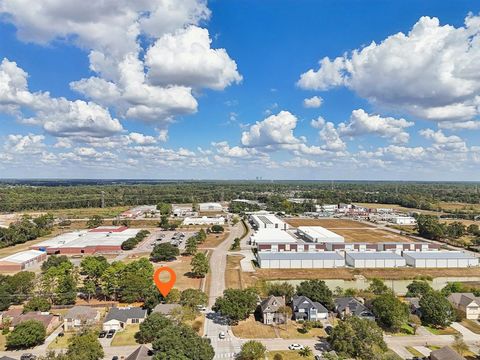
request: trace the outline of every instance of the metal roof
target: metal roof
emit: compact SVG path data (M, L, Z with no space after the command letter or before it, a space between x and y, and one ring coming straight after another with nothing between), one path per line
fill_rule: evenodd
M340 239L344 242L344 237L333 232L327 229L320 226L299 226L297 229L309 236L310 236L315 239L322 240L322 238L333 238Z
M399 260L403 259L401 256L393 252L385 251L387 252L381 251L383 252L346 252L346 256L348 256L355 260L365 260L386 259L399 259Z
M296 238L285 230L270 228L264 229L262 228L254 233L251 237L254 242L259 243L296 243L298 242Z
M430 251L416 252L404 251L403 254L412 258L417 259L474 259L476 256L460 251Z
M258 256L260 260L342 260L345 258L336 252L259 252Z
M3 261L15 263L22 263L27 262L40 256L45 254L45 252L34 250L27 250L29 251L24 251L13 254L4 258L0 259L0 261Z

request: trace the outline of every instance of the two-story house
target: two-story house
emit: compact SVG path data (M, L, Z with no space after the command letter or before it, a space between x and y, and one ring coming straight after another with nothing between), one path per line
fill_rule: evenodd
M263 323L268 325L275 324L281 324L285 323L285 314L279 310L285 306L285 299L282 297L278 297L271 295L260 303L260 310L262 315L262 319Z
M473 293L453 293L448 296L449 301L453 306L454 308L461 311L465 313L466 319L476 320L480 319L480 297L476 297Z
M323 320L328 318L328 310L321 304L317 302L314 302L305 296L299 296L295 295L292 300L292 308L295 321L296 320L305 320L314 321Z

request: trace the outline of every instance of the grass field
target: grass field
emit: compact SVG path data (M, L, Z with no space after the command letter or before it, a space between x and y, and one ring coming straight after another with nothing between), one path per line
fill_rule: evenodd
M227 289L233 288L234 289L238 289L242 288L242 274L240 266L240 262L243 256L227 255L227 264L225 274L225 281Z
M0 351L5 351L6 341L6 336L0 333Z
M174 287L180 290L184 290L190 288L200 289L201 279L199 278L193 278L189 276L191 269L190 263L192 258L191 256L179 256L176 261L168 262L160 262L154 264L155 269L163 266L167 266L174 270L176 274L176 282Z
M66 334L62 337L58 337L58 336L48 345L48 349L54 349L52 350L59 349L66 349L68 346L68 340L74 336L74 333L64 333Z
M136 345L137 343L134 336L139 330L139 326L140 325L137 324L133 325L127 325L124 330L120 331L117 332L114 337L111 343L111 346L121 346Z
M326 336L325 330L316 328L306 333L299 332L302 326L290 320L287 325L280 325L275 328L273 326L267 325L255 320L254 316L250 316L247 320L239 322L239 324L231 328L235 336L246 339L257 338L275 338L279 337L285 339L310 339L314 337L322 337Z
M300 218L288 218L284 220L289 224L294 227L303 226L320 226L324 227L328 229L347 228L372 228L373 226L363 223L358 222L353 220L343 219L322 219Z
M46 213L50 213L57 217L61 217L71 219L83 219L88 218L94 215L98 215L105 218L112 218L127 210L133 206L115 206L117 207L93 208L64 209L47 210L41 212L35 211L26 211L21 213L26 213L34 215L37 215Z
M439 329L426 326L424 326L428 331L435 335L454 335L458 334L458 331L451 327L447 327L443 329Z
M414 356L416 356L422 358L423 358L423 354L414 348L415 347L408 346L407 345L406 350L409 352Z
M378 229L370 228L363 228L361 229L334 229L334 232L344 237L346 243L359 242L377 243L392 242L400 242L407 243L413 241L409 238L404 236L398 235L388 231Z
M459 323L471 331L477 334L480 334L480 324L478 321L466 319L464 319Z
M225 233L217 234L208 234L206 239L204 243L199 245L198 248L200 249L211 248L215 248L223 242L228 236L230 232L228 231L223 232Z
M298 351L284 350L286 351L272 351L268 352L268 360L273 360L276 354L280 354L281 355L283 360L310 360L314 359L313 355L308 357L302 357L299 353Z

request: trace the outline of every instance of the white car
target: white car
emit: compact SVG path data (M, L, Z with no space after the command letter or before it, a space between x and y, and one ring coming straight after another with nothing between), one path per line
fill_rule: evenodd
M219 334L219 339L225 339L226 335L225 332L221 331Z
M304 346L296 343L290 345L287 347L291 350L300 350L304 349Z

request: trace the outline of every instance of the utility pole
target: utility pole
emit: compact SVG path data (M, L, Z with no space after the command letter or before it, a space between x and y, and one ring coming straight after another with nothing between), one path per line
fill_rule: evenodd
M101 193L101 208L105 208L105 193L103 190Z

